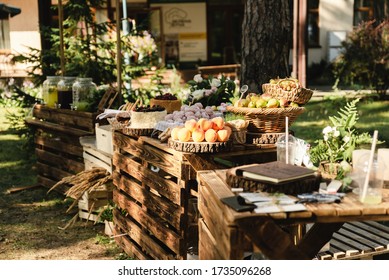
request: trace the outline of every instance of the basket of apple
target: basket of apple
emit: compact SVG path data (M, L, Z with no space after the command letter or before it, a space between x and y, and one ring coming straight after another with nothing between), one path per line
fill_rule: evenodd
M262 89L263 93L269 94L273 97L279 99L284 99L290 102L293 102L302 105L306 104L311 98L313 94L312 90L302 87L299 82L297 78L285 78L281 79L270 79L269 83L262 84Z
M227 111L237 114L243 115L245 119L249 121L248 130L249 132L262 133L279 133L285 131L285 118L288 117L290 126L300 114L304 112L305 108L294 102L289 101L283 98L273 98L270 94L266 93L263 94L249 93L246 97L238 100L231 106L227 106Z

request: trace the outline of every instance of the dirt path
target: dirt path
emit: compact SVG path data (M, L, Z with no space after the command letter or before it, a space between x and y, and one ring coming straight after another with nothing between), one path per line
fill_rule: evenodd
M0 259L5 260L82 260L97 260L122 259L126 257L121 250L112 239L108 238L104 233L104 228L103 224L96 224L79 219L71 226L64 230L59 228L65 227L68 223L77 213L78 210L76 206L68 215L66 212L72 201L68 199L64 201L64 195L54 192L47 194L47 189L43 187L39 187L10 194L6 191L9 189L0 188Z

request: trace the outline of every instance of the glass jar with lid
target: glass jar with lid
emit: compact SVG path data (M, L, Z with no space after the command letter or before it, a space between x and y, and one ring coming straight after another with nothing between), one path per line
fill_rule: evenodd
M82 111L87 111L90 101L93 96L94 92L96 91L97 87L95 83L93 83L92 78L85 77L82 78L77 78L72 87L73 90L72 109Z
M55 108L58 102L58 96L57 85L61 77L57 76L47 76L46 80L43 82L42 89L42 95L43 103L49 107L54 108Z
M63 109L69 109L71 108L72 98L72 87L74 82L76 78L75 77L67 76L62 76L60 80L57 85L58 95L58 108Z

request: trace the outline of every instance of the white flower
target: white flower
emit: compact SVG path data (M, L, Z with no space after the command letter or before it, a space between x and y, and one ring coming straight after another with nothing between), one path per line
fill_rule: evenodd
M333 136L336 137L340 136L340 131L336 130L336 127L333 132Z
M200 100L204 95L205 90L203 89L199 89L201 90L196 90L192 92L193 99L194 101L196 100Z
M324 140L324 141L328 141L328 135L326 134L323 136Z
M332 132L332 127L330 126L328 126L324 128L322 132L322 133L326 135L331 132Z
M346 136L343 137L343 141L344 143L348 143L349 142L351 138L350 137L346 135Z
M216 88L220 86L221 85L221 81L218 79L213 78L211 84L212 87L216 87Z
M203 77L202 79L201 74L198 74L194 76L193 80L198 83L202 82L203 81Z

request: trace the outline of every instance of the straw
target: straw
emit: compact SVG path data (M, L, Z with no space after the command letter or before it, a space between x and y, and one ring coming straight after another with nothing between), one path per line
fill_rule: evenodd
M362 192L362 195L360 199L363 202L365 198L367 193L370 174L372 168L374 157L375 148L377 140L378 132L379 131L375 130L373 136L373 140L371 148L369 160L367 170L365 179Z
M286 127L285 134L285 142L286 148L285 147L286 158L285 156L286 160L286 164L290 163L289 162L289 139L288 122L288 118L286 115L285 122L286 122L285 127Z

